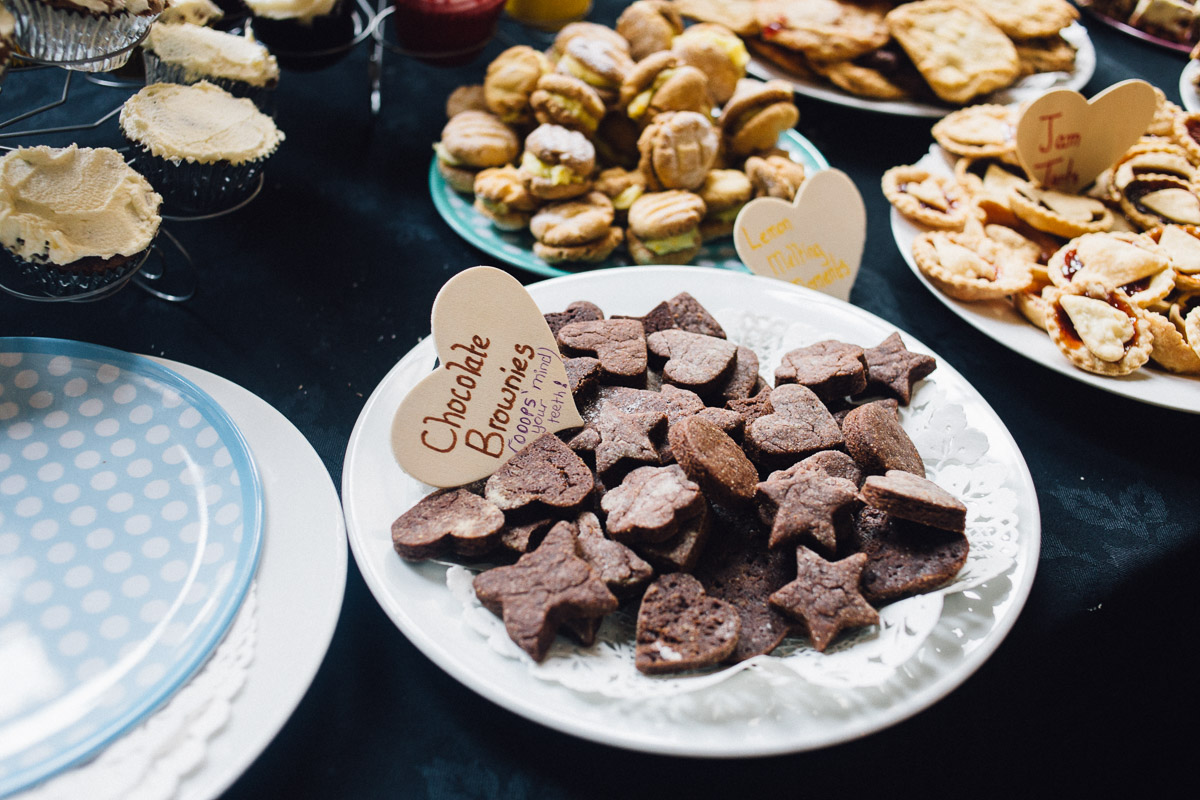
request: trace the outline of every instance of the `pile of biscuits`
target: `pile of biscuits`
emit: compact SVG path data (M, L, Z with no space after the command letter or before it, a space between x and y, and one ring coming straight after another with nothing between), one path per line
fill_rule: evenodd
M1061 352L1077 367L1099 375L1126 375L1149 363L1178 374L1200 376L1200 114L1187 113L1160 96L1157 114L1143 137L1081 193L1070 194L1041 187L1018 165L1013 138L1020 109L984 104L953 112L933 126L933 136L942 149L956 157L952 178L909 165L892 168L883 177L883 192L898 212L926 229L914 239L912 254L916 265L935 287L959 301L1010 299L1029 321L1047 332Z
M393 547L403 559L451 558L493 565L476 575L473 586L480 603L501 617L511 638L538 662L561 631L590 646L604 617L623 605L637 616L635 664L645 674L676 672L738 661L773 651L790 632L806 634L817 651L824 651L841 631L877 623L877 606L943 585L957 574L967 560L966 506L926 477L923 461L899 420L898 408L936 367L933 357L909 351L896 333L871 348L830 339L785 354L770 386L761 376L755 351L729 341L720 325L694 297L682 292L640 317L607 317L595 304L581 300L545 317L560 347L584 427L540 436L478 484L433 492L392 524Z
M687 264L707 239L730 235L737 212L754 196L793 198L805 176L804 167L776 147L779 136L799 120L790 85L780 82L763 83L744 78L749 56L739 36L720 24L700 24L687 27L671 2L642 0L627 7L613 29L585 21L564 27L546 54L524 45L507 48L488 65L483 84L457 88L446 103L449 119L436 146L438 171L453 190L474 195L474 208L502 231L529 230L534 237L533 252L547 263L599 263L625 242L632 260L640 264Z
M962 105L1035 73L1073 71L1077 51L1061 34L1079 15L1067 0L922 0L902 3L883 0L762 0L748 4L754 9L753 24L743 32L755 54L797 76L816 80L823 79L851 94L880 100L912 100ZM691 1L682 5L695 6L689 13L709 18L726 3Z

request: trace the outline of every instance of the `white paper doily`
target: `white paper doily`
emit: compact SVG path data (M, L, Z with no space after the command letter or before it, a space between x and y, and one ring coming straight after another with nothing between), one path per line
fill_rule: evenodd
M229 720L234 699L244 687L254 654L257 636L257 589L253 583L228 633L201 671L148 719L115 741L90 762L55 776L31 790L16 796L14 800L165 800L175 796L182 777L193 771L205 760L209 739L223 729Z

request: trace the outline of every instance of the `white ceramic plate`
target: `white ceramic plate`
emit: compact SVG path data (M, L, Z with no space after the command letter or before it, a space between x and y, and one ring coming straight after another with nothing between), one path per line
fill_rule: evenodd
M146 358L87 343L58 339L0 338L0 687L0 793L24 787L96 751L140 719L190 678L225 634L255 573L261 545L262 516L260 480L242 434L220 406L192 383Z
M1200 76L1200 61L1194 59L1188 61L1181 73L1178 87L1183 107L1189 112L1194 112L1200 110L1200 91L1197 87L1197 80Z
M1177 375L1155 368L1142 368L1127 376L1107 377L1093 374L1074 367L1057 348L1047 334L1032 325L1007 301L996 301L971 303L955 300L936 289L918 269L912 255L912 242L924 229L902 216L893 208L891 212L892 231L898 249L912 271L936 298L967 323L1007 348L1063 375L1103 390L1149 404L1194 413L1200 413L1200 378ZM947 175L953 174L944 153L935 144L929 153L917 162L918 166Z
M508 709L557 730L620 747L667 754L712 757L736 757L801 751L849 740L891 725L925 708L959 685L994 651L1014 623L1031 587L1039 550L1040 531L1036 497L1029 471L1009 433L981 396L950 366L939 361L938 384L963 408L969 424L986 434L993 455L1012 482L1017 526L1015 562L1010 572L968 592L949 596L933 632L914 656L877 687L848 689L808 688L802 692L778 692L746 704L747 692L761 688L745 671L712 688L707 713L689 713L689 695L670 699L665 709L649 713L644 705L574 690L532 676L528 660L501 657L471 626L463 624L463 607L447 588L444 565L404 563L391 548L390 523L407 508L418 484L397 467L388 439L394 411L407 392L435 363L432 339L427 338L405 356L371 395L352 433L344 466L343 499L351 548L367 584L392 620L431 660L467 686ZM547 280L527 287L543 311L560 310L576 299L591 299L609 314L643 314L660 300L687 290L721 319L721 309L733 308L784 320L803 319L821 330L852 340L877 343L896 329L891 324L853 306L783 282L742 273L692 267L631 267ZM910 349L931 351L905 335Z
M798 94L808 97L845 106L887 114L916 117L941 118L955 109L950 106L914 101L881 100L854 95L840 89L825 81L797 76L759 57L752 57L747 68L748 74L764 80L779 79L791 83ZM1070 72L1043 73L1027 76L1010 87L976 99L973 103L1011 104L1034 98L1050 90L1064 88L1080 91L1093 76L1096 66L1096 53L1086 29L1078 23L1074 23L1061 33L1065 39L1077 48L1075 69Z
M246 684L233 701L232 714L224 729L210 740L205 762L181 781L178 800L211 800L225 791L269 744L299 704L325 657L342 607L347 567L345 528L337 491L323 462L301 432L275 408L242 387L216 375L187 365L162 361L206 390L242 428L260 470L265 516L263 552L256 579L257 603L257 643Z
M336 490L320 458L300 432L283 415L249 391L221 377L189 365L153 358L201 387L241 426L260 470L265 518L262 555L254 583L252 619L235 621L235 629L245 624L253 632L236 637L237 653L225 654L223 642L217 657L226 660L214 682L205 671L157 711L93 760L64 773L13 800L62 800L81 796L79 786L96 786L95 797L122 798L121 786L140 786L144 797L183 800L213 800L229 787L273 739L303 697L327 651L342 606L347 560L343 518ZM163 731L169 732L169 741L162 742ZM245 658L245 666L231 666Z

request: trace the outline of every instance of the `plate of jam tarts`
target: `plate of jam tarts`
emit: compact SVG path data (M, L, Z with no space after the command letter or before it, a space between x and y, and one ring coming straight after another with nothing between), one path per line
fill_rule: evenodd
M1186 53L1191 51L1197 40L1197 10L1192 3L1181 0L1141 0L1137 3L1126 0L1078 0L1077 4L1093 18L1118 31L1161 47Z
M372 594L402 633L432 661L465 686L527 719L581 738L642 752L725 759L819 749L891 726L931 705L959 685L994 652L1015 622L1031 588L1040 550L1040 518L1033 482L1021 453L1002 421L967 380L920 342L868 312L800 286L730 270L664 265L600 270L531 283L529 310L544 316L558 348L538 370L563 366L585 426L548 434L548 412L527 406L500 435L517 453L483 481L437 491L401 468L392 450L392 433L400 405L437 365L434 336L426 337L397 363L366 401L347 446L342 493L351 550ZM793 598L810 569L863 570L830 631L818 619L789 623ZM820 542L791 527L790 480L836 490L825 507L852 511L826 527ZM929 515L911 529L899 506L882 512L876 490L903 492L918 485ZM824 443L791 439L798 413ZM506 318L522 313L520 302L496 300ZM879 617L858 601L873 592ZM602 357L573 356L576 347L604 352ZM672 348L668 362L652 361L663 345ZM908 453L901 468L883 451ZM841 437L847 452L825 449Z
M1187 132L1189 115L1165 101L1150 128L1159 136L1140 140L1079 195L1048 190L1028 181L1008 142L1017 111L1001 106L971 106L935 124L932 150L915 164L896 166L885 173L881 185L892 206L891 224L896 245L916 276L954 313L981 332L1031 360L1081 382L1152 405L1200 414L1200 200L1195 189L1200 150Z
M901 4L832 2L806 5L790 4L783 0L769 0L758 4L759 33L745 38L753 57L747 69L755 77L790 81L797 94L846 106L895 115L937 118L969 103L1017 103L1059 88L1081 90L1095 72L1096 54L1086 29L1076 21L1079 13L1065 0L1031 0L1027 3L978 1L966 3L932 0Z

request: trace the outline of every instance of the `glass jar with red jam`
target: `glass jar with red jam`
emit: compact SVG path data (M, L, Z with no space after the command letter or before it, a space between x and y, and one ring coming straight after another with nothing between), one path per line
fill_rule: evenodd
M505 0L393 0L395 25L400 47L409 55L427 63L449 66L465 64L479 54L493 37Z

